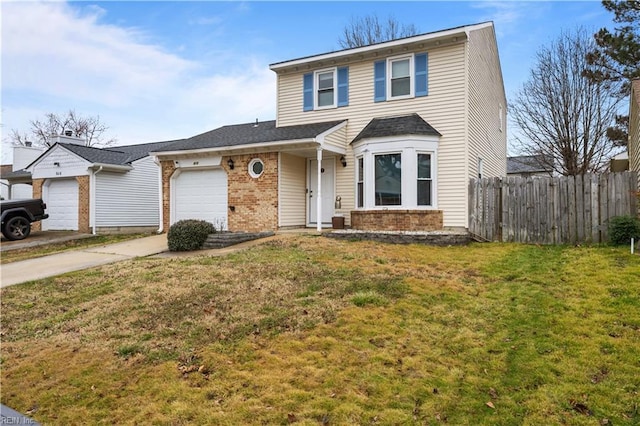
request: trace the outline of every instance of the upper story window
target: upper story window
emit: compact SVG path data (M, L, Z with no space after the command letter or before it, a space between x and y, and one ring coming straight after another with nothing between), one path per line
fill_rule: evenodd
M348 106L349 100L349 76L348 67L339 67L336 68L320 70L303 75L303 111L308 111Z
M388 60L389 72L389 82L388 86L390 90L389 98L411 97L412 95L411 75L413 74L412 69L412 57L404 57L406 58L392 59Z
M415 54L389 58L374 63L374 101L379 102L390 100L427 96L428 92L428 57L427 53Z
M334 87L336 68L329 70L315 72L315 87L317 87L315 99L315 104L316 108L322 108L335 107L336 101L335 97L336 91Z

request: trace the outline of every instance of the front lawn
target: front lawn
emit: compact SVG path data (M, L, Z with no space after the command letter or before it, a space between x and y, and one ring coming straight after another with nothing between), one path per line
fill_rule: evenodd
M640 258L622 249L606 247L547 247L485 243L445 248L340 241L308 235L284 237L228 256L163 259L138 259L4 289L1 293L1 402L46 424L332 424L434 424L511 425L518 424L632 425L640 422Z

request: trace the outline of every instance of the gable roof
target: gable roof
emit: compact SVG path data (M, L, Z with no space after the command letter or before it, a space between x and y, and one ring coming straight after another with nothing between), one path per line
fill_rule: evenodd
M372 119L358 135L353 139L352 143L362 139L384 137L407 135L415 135L442 136L439 132L417 114L413 114L393 117L377 118Z
M277 72L283 69L313 62L332 60L342 58L353 55L372 54L376 52L399 46L415 43L419 45L436 41L441 42L459 42L461 37L466 38L469 32L475 30L487 27L493 27L493 22L487 21L479 23L455 27L392 40L376 43L369 45L339 50L331 52L313 55L290 60L273 63L269 66L271 70Z
M507 174L528 173L550 173L552 170L546 163L543 155L532 155L530 156L516 156L507 158Z
M49 153L54 147L58 145L73 153L83 159L93 164L104 164L121 166L128 165L132 162L148 156L151 151L178 142L178 140L157 142L134 145L121 146L104 148L92 147L77 144L57 142L27 166L28 168Z
M333 128L346 120L340 120L327 122L288 126L276 127L276 120L224 126L163 147L153 152L193 150L213 148L240 147L246 145L260 144L272 142L277 142L301 140L310 140Z

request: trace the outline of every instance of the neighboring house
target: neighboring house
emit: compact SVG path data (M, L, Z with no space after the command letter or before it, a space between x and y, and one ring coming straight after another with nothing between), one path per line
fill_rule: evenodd
M9 199L9 190L10 186L9 182L5 178L5 176L13 171L13 167L12 164L5 164L0 166L0 199Z
M628 152L623 152L618 154L611 158L609 168L610 172L621 172L629 170L629 159Z
M640 189L640 77L631 81L632 90L631 90L629 116L629 138L628 143L629 169L638 173L638 185Z
M507 176L534 177L550 177L553 173L553 169L544 160L544 156L540 155L532 155L530 156L515 156L507 158Z
M227 126L190 138L151 153L161 162L163 185L163 220L165 229L177 220L191 218L208 220L232 231L253 231L295 227L330 227L334 215L344 215L347 225L356 229L379 230L430 230L446 228L466 228L468 224L468 186L470 178L478 176L504 176L506 172L506 101L493 23L481 23L355 48L276 63L269 66L277 75L277 120Z
M12 154L13 156L11 165L3 165L0 177L2 181L2 196L7 199L23 199L32 197L32 185L31 174L24 169L45 150L41 147L34 147L30 145L24 146L14 146Z
M159 217L160 204L159 195L160 179L158 166L149 155L150 151L175 142L171 141L107 148L84 147L84 140L68 136L58 136L54 144L27 167L33 181L33 197L43 199L47 205L48 218L40 223L42 230L74 230L82 232L130 232L158 230L161 224Z

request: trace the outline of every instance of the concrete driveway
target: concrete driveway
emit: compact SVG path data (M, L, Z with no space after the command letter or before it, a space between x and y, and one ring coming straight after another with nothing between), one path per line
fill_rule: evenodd
M145 237L118 243L65 252L28 260L10 263L1 266L1 274L0 287L4 287L25 282L54 276L66 273L125 260L137 257L143 257L161 253L168 250L166 233L153 236ZM6 245L3 241L2 246Z

